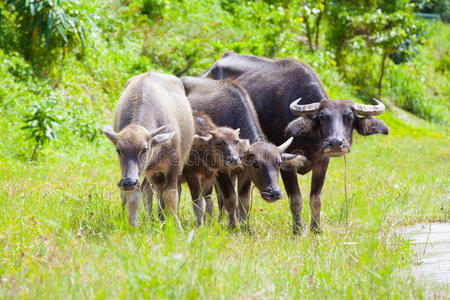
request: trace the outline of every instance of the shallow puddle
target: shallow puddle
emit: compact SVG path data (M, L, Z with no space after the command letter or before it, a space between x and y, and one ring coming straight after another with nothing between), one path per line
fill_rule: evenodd
M450 223L422 223L402 228L401 233L415 245L419 264L413 267L413 274L426 280L447 284L450 284Z

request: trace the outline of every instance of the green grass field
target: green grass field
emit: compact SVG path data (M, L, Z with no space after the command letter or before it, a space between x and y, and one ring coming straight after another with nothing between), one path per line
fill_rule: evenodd
M99 299L122 298L221 298L228 299L293 298L387 298L391 299L449 297L449 288L418 281L411 276L411 269L418 261L409 242L394 233L398 226L423 221L441 221L450 219L449 194L450 141L447 129L433 125L419 128L404 124L388 112L384 117L391 129L391 136L356 137L352 153L347 157L349 213L346 225L344 187L344 163L342 158L332 159L323 195L323 235L315 236L305 233L301 236L291 235L291 217L286 198L274 204L263 203L255 188L251 222L253 234L226 231L226 225L216 223L197 228L187 187L183 188L180 211L184 232L179 232L172 226L153 222L146 216L142 206L138 228L130 228L122 216L118 189L115 184L119 177L119 169L113 148L104 137L96 143L74 140L71 145L59 144L34 164L4 157L0 169L0 298L92 298ZM304 221L309 222L308 196L310 176L302 176L300 182L304 198Z

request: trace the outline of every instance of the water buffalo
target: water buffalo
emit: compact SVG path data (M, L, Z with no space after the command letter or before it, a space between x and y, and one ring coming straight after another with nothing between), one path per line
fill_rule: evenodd
M193 202L193 207L197 220L198 226L202 225L205 219L205 208L210 218L213 214L213 204L211 200L211 195L213 186L217 172L221 170L225 172L230 171L237 167L241 163L240 156L240 149L248 144L248 140L243 140L239 138L239 131L228 127L217 127L209 116L193 110L195 129L195 134L193 143L188 160L184 166L183 171L183 176L188 184Z
M259 190L263 199L268 202L274 202L282 198L282 191L279 186L278 182L279 168L290 168L303 166L304 156L283 153L292 142L292 138L278 144L282 144L277 147L268 141L261 128L252 103L244 89L238 84L229 80L216 81L208 78L192 77L182 77L182 81L189 101L193 109L209 115L218 126L228 126L240 130L240 137L249 140L251 146L242 156L243 167L236 172L238 178L239 216L245 223L249 208L250 186L252 180ZM225 172L219 172L217 178L218 183L228 215L230 227L237 223L236 214L237 201L231 175Z
M135 76L129 79L117 105L114 122L114 128L110 125L104 128L103 132L114 144L118 154L122 176L118 184L121 190L122 206L127 205L129 212L128 217L130 225L135 226L137 222L137 214L140 203L140 189L144 194L146 207L151 214L153 190L150 184L154 186L158 195L160 215L163 219L165 211L174 216L178 226L181 226L177 217L178 195L179 182L183 165L188 157L194 134L194 123L191 109L184 92L184 88L179 79L174 76L152 72ZM139 182L141 174L146 175L141 188Z
M297 180L296 172L304 174L312 170L312 176L310 197L311 217L310 229L314 232L320 232L321 194L330 157L343 155L349 152L354 128L360 135L383 134L388 134L388 128L381 120L371 117L383 113L385 106L375 99L376 105L369 105L357 104L349 100L329 100L324 88L316 73L306 64L290 59L275 60L248 55L243 55L227 52L206 71L202 76L220 80L227 78L235 80L248 92L257 112L263 130L270 142L279 143L287 137L293 136L294 140L287 152L302 154L308 159L305 165L299 168L281 171L281 175L290 200L290 208L293 216L294 226L294 233L299 233L302 229L301 215L302 205L302 199Z

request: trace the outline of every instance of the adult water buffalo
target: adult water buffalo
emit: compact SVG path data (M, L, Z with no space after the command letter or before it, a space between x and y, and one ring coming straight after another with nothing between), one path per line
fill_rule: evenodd
M217 126L228 126L235 129L240 129L240 138L249 140L250 144L249 149L243 154L243 167L237 171L238 180L239 210L239 216L245 223L249 208L250 186L252 180L259 190L263 199L268 202L274 202L282 198L282 191L279 186L278 182L279 168L301 167L304 161L304 156L283 153L292 142L292 138L278 143L278 147L268 141L261 128L253 105L246 92L236 83L229 80L213 80L208 78L192 77L180 78L185 88L186 94L193 109L209 115ZM237 207L237 201L232 178L227 172L218 172L217 181L224 199L225 207L228 213L229 223L231 227L237 223L235 211Z
M311 231L320 232L321 194L330 157L343 155L349 152L354 128L360 135L383 134L388 134L388 128L381 120L371 117L384 112L384 105L375 99L375 105L369 105L357 104L349 100L329 100L322 84L315 72L306 64L290 59L273 60L249 55L243 55L227 52L206 71L203 76L219 80L226 78L234 79L248 92L257 112L263 130L270 142L279 143L287 137L291 136L295 137L287 152L303 154L307 159L307 163L302 167L295 169L281 171L281 175L290 200L290 208L293 216L294 226L294 233L298 233L302 228L301 216L302 200L296 173L304 174L312 170L312 176L310 197L311 217Z
M118 184L121 190L122 206L127 204L129 212L128 216L130 225L135 226L137 222L137 214L140 203L140 189L144 192L146 208L151 213L153 191L150 182L156 189L159 201L160 215L164 219L164 211L174 216L178 226L181 226L177 217L178 195L179 182L183 165L189 154L194 134L194 124L191 109L184 92L184 88L179 79L174 76L152 72L135 76L128 81L117 105L114 122L114 128L110 125L104 128L103 132L114 144L118 153L122 176ZM142 173L145 177L142 188L140 188L139 179Z

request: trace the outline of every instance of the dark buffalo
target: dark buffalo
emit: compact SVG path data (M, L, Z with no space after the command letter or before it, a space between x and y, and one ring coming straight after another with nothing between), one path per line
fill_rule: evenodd
M301 216L302 200L296 173L304 174L312 170L312 177L310 198L311 216L311 231L320 232L321 194L330 157L335 156L341 156L349 152L352 141L353 128L361 135L381 134L388 134L388 128L381 120L371 117L384 112L384 105L375 99L376 105L369 105L357 104L349 100L329 100L322 84L316 73L306 64L290 59L273 60L249 55L243 55L227 52L206 71L202 76L220 80L226 78L235 80L248 92L258 114L260 123L265 134L272 143L278 143L291 136L295 137L293 142L288 149L289 153L303 154L307 159L307 163L302 167L295 169L281 171L283 181L290 200L290 208L293 215L294 227L294 233L298 233L302 228Z
M242 221L246 221L247 213L249 208L250 186L252 180L259 190L263 199L268 202L273 202L282 198L282 191L279 186L278 180L279 174L279 168L295 168L303 165L304 156L283 153L290 144L293 139L283 140L278 147L268 141L261 128L252 103L247 94L238 84L228 80L213 80L208 78L190 77L184 77L180 79L184 86L188 100L193 109L209 115L217 126L228 126L235 129L240 129L240 138L249 140L250 145L243 155L242 161L243 167L236 173L238 178L239 214ZM236 216L237 201L232 178L229 173L219 171L217 179L228 215L230 227L237 223Z

